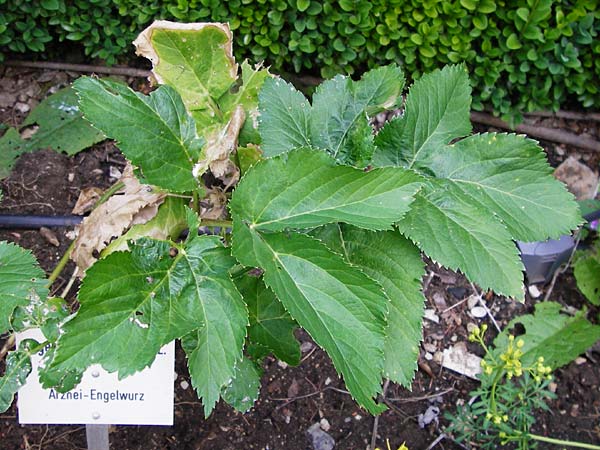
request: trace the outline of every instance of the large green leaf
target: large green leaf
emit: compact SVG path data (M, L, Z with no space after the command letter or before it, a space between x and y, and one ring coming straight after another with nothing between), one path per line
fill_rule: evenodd
M273 352L277 358L292 365L297 365L300 360L301 354L298 342L294 336L294 331L297 327L296 323L289 315L281 303L270 289L266 287L262 279L254 276L245 276L235 282L248 307L250 324L248 331L248 337L251 343L258 344Z
M80 105L87 119L110 138L117 140L120 148L128 159L142 170L143 182L178 192L190 191L198 188L199 183L192 173L194 164L198 161L202 142L197 136L194 121L188 113L178 93L168 86L162 86L148 96L135 92L128 87L118 83L86 77L82 77L73 84L80 97Z
M246 412L252 407L259 396L260 390L260 381L262 370L257 367L255 363L246 358L242 358L236 365L235 374L229 385L224 390L222 396L224 400L238 411L242 413Z
M229 90L237 77L237 66L233 58L231 33L227 25L215 23L191 24L181 24L159 20L142 32L135 42L139 53L153 61L153 73L158 82L173 87L181 96L187 108L197 121L198 131L208 127L217 122L221 122L220 118L221 112L216 101Z
M378 284L311 237L295 233L261 233L250 228L234 217L233 253L243 265L261 267L265 270L264 281L276 294L290 314L330 356L335 366L343 375L347 387L359 403L375 415L386 408L373 400L381 390L381 373L383 366L384 333L388 299Z
M464 65L447 66L443 69L424 75L412 85L407 96L404 115L386 125L376 139L375 143L377 147L374 158L376 165L386 165L392 162L400 162L408 168L421 168L447 144L454 139L468 135L471 131L470 115L471 93L468 76Z
M514 239L525 241L544 240L566 234L578 226L580 222L577 205L572 195L552 175L552 169L548 164L544 153L536 142L514 134L487 133L472 136L445 147L434 157L428 167L434 172L436 177L449 179L479 208L490 212L503 222Z
M235 363L241 356L248 319L245 306L228 273L234 261L217 237L197 237L197 227L191 227L189 239L182 244L146 239L138 240L130 252L116 252L97 262L87 273L79 294L81 307L76 316L64 325L64 333L59 340L54 357L49 366L54 371L85 368L93 363L99 363L110 372L118 371L120 378L142 369L151 363L162 346L174 339L186 336L186 348L194 347L190 357L190 371L194 385L203 399L207 414L218 399L222 388L232 376Z
M328 247L342 255L347 261L363 270L369 276L381 284L390 300L384 352L385 357L384 376L409 388L413 379L416 368L420 342L422 335L422 323L424 304L424 297L421 291L421 278L424 273L424 265L418 248L396 231L380 232L373 232L346 225L332 224L316 230L311 234L324 242Z
M11 406L15 393L25 384L26 380L32 369L30 352L30 348L38 343L29 339L21 342L18 350L8 353L6 360L4 375L0 377L0 413L4 412Z
M372 132L367 119L379 112L397 107L405 81L402 72L395 64L369 71L358 82L343 76L338 76L321 84L314 94L312 107L305 97L290 84L280 80L268 80L259 96L259 108L261 115L259 121L259 130L262 140L262 148L266 156L272 156L301 147L315 147L327 151L340 163L365 167L369 163L374 148L370 139ZM363 145L357 146L357 137L359 137Z
M576 227L580 220L577 207L569 193L553 178L542 151L535 143L520 136L505 134L476 135L459 140L470 132L470 88L464 66L451 66L424 76L414 83L409 92L403 116L388 123L375 138L376 149L373 160L376 165L406 167L416 169L428 181L428 188L418 194L408 213L398 224L401 231L410 238L432 259L452 269L460 269L472 280L484 288L490 288L505 295L523 298L521 263L512 240L542 240L563 234Z
M230 204L232 212L248 223L253 229L277 231L287 228L309 228L333 222L344 222L368 229L390 229L391 225L403 217L421 184L421 178L413 172L398 168L377 169L367 172L347 166L338 166L333 158L323 152L305 149L300 149L258 163L241 181L233 196Z
M398 224L400 231L436 262L454 270L459 269L471 280L477 283L484 289L490 288L503 295L523 299L522 272L523 268L517 248L507 230L494 216L492 212L479 208L471 202L452 184L443 180L431 181L429 186L416 196L409 212Z
M307 147L311 146L310 135L310 104L306 98L290 84L278 78L274 78L266 80L259 94L259 107L260 115L258 121L258 129L262 140L261 148L265 156L274 156L301 147Z
M494 342L496 348L506 348L510 330L520 323L525 329L525 333L518 337L524 341L522 361L524 366L534 364L539 356L544 357L544 364L548 365L554 369L569 363L600 339L600 326L592 324L585 319L585 314L581 311L572 317L561 313L562 306L555 302L543 302L536 305L534 314L521 316L512 320Z
M45 275L31 252L11 243L2 241L0 245L0 334L12 329L10 321L14 311L19 307L27 307L31 304L46 299L47 293Z
M80 110L76 93L70 86L58 91L44 100L31 112L23 123L23 127L36 124L40 127L29 139L23 141L22 146L25 151L31 151L39 149L49 148L72 155L92 145L105 139L103 133L91 126L89 122L84 119Z
M596 305L600 305L600 241L596 241L595 246L588 252L578 252L577 258L574 264L573 270L577 283L578 288L590 302Z

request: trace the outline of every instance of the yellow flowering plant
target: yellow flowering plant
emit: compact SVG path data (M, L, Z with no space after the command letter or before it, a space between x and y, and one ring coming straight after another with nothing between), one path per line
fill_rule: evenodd
M484 349L485 355L481 362L482 372L480 376L481 387L471 393L472 399L468 404L461 406L455 416L447 415L451 423L447 431L451 433L458 442L465 442L483 449L494 449L511 443L521 450L536 448L538 441L559 445L583 448L600 449L600 447L588 444L564 441L530 433L531 426L535 423L534 410L549 410L546 401L556 396L548 387L552 380L552 368L544 363L544 357L540 356L531 364L523 365L522 358L524 354L525 340L509 335L504 348L489 348L484 341L487 325L475 327L469 337L469 341L477 343Z

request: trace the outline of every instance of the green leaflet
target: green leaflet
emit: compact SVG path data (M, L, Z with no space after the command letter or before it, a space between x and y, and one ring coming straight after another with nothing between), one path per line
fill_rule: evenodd
M246 358L243 358L236 364L234 377L231 382L224 390L222 396L224 400L238 411L242 413L249 411L259 397L260 389L260 382L262 371L255 363Z
M494 342L495 348L506 348L509 332L517 323L525 327L525 334L519 336L524 342L522 362L524 366L534 364L538 357L542 356L545 364L555 369L569 363L600 339L600 326L592 324L585 319L585 313L580 311L573 317L560 313L562 306L555 302L543 302L536 305L534 314L521 316L512 320Z
M175 90L167 86L162 86L148 96L140 94L121 84L109 81L84 77L75 81L74 86L80 97L80 106L86 118L109 137L118 141L121 150L130 161L140 168L143 176L143 182L177 192L191 191L198 188L199 183L192 173L194 164L198 161L202 140L197 137L194 121L188 113L181 99Z
M484 289L490 288L501 294L520 299L524 299L522 264L516 247L505 227L489 212L474 205L451 184L443 180L432 181L430 185L416 196L409 212L398 224L399 230L433 259L443 265L454 270L459 269L470 279L476 282Z
M310 104L303 94L295 89L293 85L278 78L266 80L259 94L259 107L260 115L258 119L258 129L262 140L261 149L265 156L274 156L301 147L310 147Z
M37 125L37 130L29 139L22 139L19 130L10 127L0 139L0 179L4 178L9 175L16 158L23 153L48 148L72 155L104 139L104 135L98 130L91 126L89 122L83 118L78 105L77 95L71 87L67 87L56 92L45 99L36 107L32 111L25 120L20 128Z
M64 299L56 297L50 298L38 298L37 297L31 299L30 303L25 307L20 306L15 309L11 322L13 329L20 332L30 328L40 328L44 336L48 341L53 342L57 340L59 336L59 324L71 313Z
M0 180L6 178L10 173L18 156L22 154L24 150L21 145L22 141L19 132L14 128L8 128L4 134L0 139Z
M595 246L588 252L578 252L578 256L573 267L578 289L581 291L590 302L596 305L600 305L600 241L596 241Z
M261 267L265 270L264 281L276 294L290 314L330 356L337 370L343 374L346 385L356 400L373 414L381 413L386 408L373 400L381 390L381 373L383 366L384 331L388 300L378 284L358 270L349 265L339 256L314 239L297 233L262 233L251 229L234 216L234 226L233 253L243 265Z
M275 295L264 283L261 278L246 275L237 281L236 285L248 307L250 324L248 331L248 338L251 343L260 345L271 351L279 359L293 365L297 365L300 361L301 354L299 344L294 335L294 331L297 327L296 323L289 315Z
M57 151L65 152L69 155L73 155L86 148L105 139L104 135L98 130L91 126L89 122L84 119L79 109L77 96L74 89L68 87L58 91L44 100L31 112L23 123L22 127L38 124L39 128L31 138L24 140L22 144L24 151L32 151L49 147Z
M445 147L433 158L429 167L437 177L451 180L470 201L481 209L493 212L506 226L513 239L525 241L545 240L569 233L580 224L578 206L563 184L556 181L543 151L536 142L514 134L487 133L472 136Z
M367 172L347 166L338 166L333 158L323 152L305 149L300 149L257 163L242 180L233 195L230 204L232 213L246 221L256 230L279 231L288 228L309 228L333 222L344 222L368 229L390 229L391 225L403 217L421 184L421 178L413 172L398 168L377 169Z
M377 233L359 229L348 225L332 224L316 229L311 234L321 240L331 249L344 256L345 260L359 268L369 276L381 284L390 300L384 351L385 360L384 367L384 376L409 388L414 377L422 334L422 326L424 297L421 291L421 278L424 273L424 265L417 247L396 231L381 232Z
M6 358L6 365L4 375L0 377L0 413L5 412L11 405L15 394L25 383L27 378L30 373L32 368L31 364L30 349L35 346L37 342L28 338L21 343L18 350L10 352Z
M374 164L386 166L391 165L416 169L428 182L428 188L418 194L409 211L398 225L402 233L413 240L430 258L452 269L459 269L483 288L490 288L505 295L523 298L521 264L512 239L543 240L563 234L576 227L580 221L577 207L572 198L560 183L553 179L541 149L531 141L521 136L506 134L487 134L471 136L453 143L470 132L469 110L470 104L470 91L467 74L462 66L451 66L427 75L415 82L408 94L404 115L384 126L375 139Z
M374 160L377 165L383 165L392 161L402 161L403 166L420 169L447 144L453 139L468 135L472 131L469 115L471 102L469 81L465 66L457 65L444 68L425 75L412 85L407 96L404 115L385 127L375 141L376 148ZM392 127L393 131L382 133L388 127Z
M14 244L2 241L0 245L0 334L13 329L10 320L16 308L29 306L46 298L48 290L45 286L45 275L30 251L24 249Z
M371 134L370 128L367 135L367 118L387 109L392 109L398 105L404 84L404 78L401 70L395 64L369 71L358 82L343 76L338 76L321 84L314 94L312 107L303 95L294 89L292 85L280 80L268 80L259 96L259 130L262 140L262 148L265 156L272 156L300 147L314 147L327 151L340 163L365 167L370 161L373 148L371 141L365 138ZM355 137L362 136L362 145L357 147Z
M189 366L194 385L203 399L207 414L218 400L221 389L233 375L234 362L241 357L247 323L247 311L238 292L229 277L228 272L234 261L217 237L197 237L197 226L191 226L189 238L184 244L176 244L144 238L137 241L130 252L116 252L97 262L87 273L79 294L81 306L76 316L64 325L64 333L58 341L55 354L48 367L50 371L59 372L84 368L97 362L110 372L118 371L120 378L142 369L151 363L162 346L174 339L186 336L186 343L193 339L195 346Z

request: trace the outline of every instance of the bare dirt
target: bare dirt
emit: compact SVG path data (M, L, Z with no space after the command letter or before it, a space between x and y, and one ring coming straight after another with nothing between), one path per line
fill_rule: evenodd
M374 418L359 408L349 395L327 356L302 331L297 335L304 348L302 363L297 367L288 367L272 358L265 361L260 399L248 414L241 415L222 402L208 419L204 419L201 405L191 387L182 351L177 351L175 390L175 424L171 427L141 426L112 426L110 436L112 448L149 450L162 449L194 450L207 449L269 449L304 450L314 448L305 430L324 419L331 425L328 432L335 440L337 449L366 449L371 439ZM493 330L489 316L482 320L473 317L465 300L474 290L464 277L429 263L425 281L426 308L432 309L439 318L439 324L426 319L418 371L410 391L395 385L389 387L386 398L389 409L380 417L377 444L383 448L388 438L393 450L404 442L412 450L463 448L447 436L441 439L447 422L443 417L444 412L455 412L457 402L469 402L469 392L477 386L477 382L441 367L438 353L458 342L466 342L468 323L486 323ZM72 157L46 150L21 156L10 176L0 183L4 196L0 208L1 214L69 214L82 188L94 186L104 188L116 181L110 177L111 167L122 168L124 160L112 143L102 143ZM591 350L575 362L554 372L558 399L550 403L550 412L538 413L534 433L600 444L600 350ZM85 429L82 425L48 426L19 425L16 404L0 416L0 449L42 449L73 450L86 448ZM53 229L60 246L54 246L37 230L0 230L0 239L14 242L33 251L45 271L50 272L70 243L69 228ZM535 301L528 295L525 304L519 304L491 294L486 302L496 321L502 326L515 316L531 312L550 287L541 287L543 296ZM569 269L557 279L549 299L581 309L587 303L575 287L572 273ZM76 75L23 70L0 69L0 78L10 78L24 89L43 75L45 80L57 77L65 82ZM576 155L593 169L598 170L598 154L543 142L554 166L569 155ZM544 119L544 124L598 137L597 123ZM26 115L16 110L14 104L0 107L0 120L9 125L18 125ZM421 428L418 419L432 404L440 409L439 418ZM34 103L43 98L45 86L30 90L32 96L14 102ZM61 293L73 270L69 265L52 289ZM588 317L597 322L598 309L591 309ZM480 350L468 343L469 351L480 354ZM74 299L75 285L69 295L76 307ZM1 348L7 336L0 336ZM0 374L5 369L1 361Z

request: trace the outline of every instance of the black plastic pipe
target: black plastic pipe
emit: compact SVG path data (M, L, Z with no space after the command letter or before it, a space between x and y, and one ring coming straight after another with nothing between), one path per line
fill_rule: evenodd
M84 217L76 215L60 216L32 215L12 215L0 214L0 228L11 229L37 229L43 227L68 227L80 224Z

